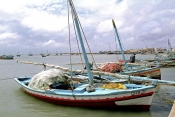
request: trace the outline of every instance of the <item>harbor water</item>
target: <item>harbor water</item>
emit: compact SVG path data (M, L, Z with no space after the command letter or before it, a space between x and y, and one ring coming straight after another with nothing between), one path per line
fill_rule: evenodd
M0 117L108 117L164 117L168 117L175 98L175 86L160 86L157 90L154 96L151 107L149 111L145 111L113 110L99 109L89 108L71 107L51 104L37 99L25 93L21 88L19 84L14 81L13 77L28 76L32 76L42 71L44 67L41 65L27 64L23 64L18 61L26 61L37 62L41 63L41 62L50 64L59 65L65 67L71 67L67 65L70 63L70 56L66 55L51 56L43 57L39 55L28 56L26 55L22 55L19 57L15 56L13 60L0 60ZM121 58L121 56L111 55L104 55L96 54L94 57L96 63L115 61ZM170 68L161 68L162 79L167 80L175 81L175 66ZM71 58L72 63L80 63L81 60L78 55L72 55ZM136 55L136 59L148 59L153 58L153 55ZM77 65L73 67L82 67L84 66ZM88 58L92 61L91 57ZM51 68L46 68L49 69Z

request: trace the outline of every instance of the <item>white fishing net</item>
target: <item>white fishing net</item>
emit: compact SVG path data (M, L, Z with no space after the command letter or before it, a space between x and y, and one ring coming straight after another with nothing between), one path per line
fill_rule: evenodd
M39 89L46 90L50 88L49 86L53 84L62 82L66 82L67 78L67 76L65 76L65 75L61 70L57 69L49 69L51 70L43 71L33 76L29 84L29 87L35 89Z

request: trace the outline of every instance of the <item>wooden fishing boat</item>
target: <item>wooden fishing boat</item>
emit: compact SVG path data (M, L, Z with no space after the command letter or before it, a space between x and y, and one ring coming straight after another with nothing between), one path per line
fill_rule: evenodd
M175 56L171 46L171 44L169 40L168 38L168 48L169 48L166 52L160 53L159 54L155 48L155 56L153 60L144 60L150 62L149 64L152 66L156 66L155 62L156 63L159 63L160 67L166 67L175 66Z
M106 71L116 73L114 72L119 73L125 75L141 76L145 77L145 76L150 78L157 79L161 79L161 72L159 64L155 64L157 65L153 67L154 66L145 66L137 64L138 65L131 63L129 63L126 61L124 53L123 48L121 45L120 39L115 23L113 19L112 22L115 32L116 36L117 37L120 48L122 54L123 60L117 60L119 61L115 63L113 62L101 63L104 65L100 65L103 67L98 67L98 69L102 71Z
M21 56L19 53L18 51L16 56L19 57Z
M168 38L168 48L169 48L167 52L165 53L164 51L163 55L159 55L156 51L156 55L155 59L158 60L166 60L164 61L170 60L168 61L173 60L175 60L175 56L173 50L171 49L173 49L169 40Z
M72 76L72 73L63 73L69 78L65 80L67 81L71 81L66 83L61 81L59 82L56 81L60 75L60 74L55 76L49 77L44 78L41 74L45 76L48 74L52 73L52 75L55 70L59 72L61 72L57 69L49 69L51 70L44 71L37 74L33 77L21 77L15 78L15 81L21 85L25 92L39 99L56 104L69 106L88 107L108 108L112 107L113 108L124 109L145 110L149 110L155 90L156 86L156 84L160 84L169 85L175 86L175 82L163 80L157 80L144 77L129 76L123 75L123 79L124 77L126 78L130 81L140 82L151 83L150 85L146 84L139 85L127 83L122 83L127 81L120 79L122 75L120 75L120 77L116 79L116 77L112 76L102 75L100 79L98 78L94 78L98 76L94 76L93 82L97 82L91 85L87 83L86 82L86 81L90 81L88 75L89 74L73 74L73 78L67 76ZM39 75L40 79L33 79L37 77L38 77ZM48 82L43 82L45 78ZM88 91L91 87L93 90ZM39 84L37 88L35 84ZM33 85L34 82L34 86L32 87L29 85ZM51 84L50 81L54 81ZM50 79L52 80L47 80Z
M11 55L2 55L1 57L0 55L0 59L9 60L9 59L13 59L15 57Z
M126 87L126 89L119 89L115 88L111 89L108 88L98 87L98 85L94 84L95 85L94 90L96 91L90 92L89 92L85 89L89 86L86 84L77 85L73 90L52 88L48 90L36 90L29 87L28 85L31 79L30 77L21 77L19 78L15 78L16 81L21 85L24 90L24 91L33 96L43 100L57 104L70 106L87 107L108 107L106 108L113 107L129 107L133 108L134 107L138 109L145 110L149 110L155 90L155 85L146 86L146 85L126 84L122 85Z
M156 50L156 52L155 55L156 53L155 60L156 62L157 60L160 64L162 68L163 67L175 66L175 56L173 51L172 50L171 44L168 38L168 48L169 48L167 52L162 54L158 54Z
M121 74L130 75L137 76L148 77L154 79L161 79L161 72L160 67L154 67L150 68L145 68L134 70L122 72Z
M115 73L117 74L128 75L136 76L147 77L154 79L159 79L160 81L161 77L161 72L160 67L155 67L157 66L152 67L151 68L152 63L149 68L149 66L142 65L140 64L133 64L131 65L130 63L126 63L128 64L128 70L126 70L126 66L125 68L124 63L116 62L107 62L105 63L97 63L96 65L97 67L98 68L93 70L98 70L103 71Z
M80 27L79 21L73 4L72 0L68 0L74 20L74 24L76 28L78 35L83 55L86 67L87 75L81 74L73 74L73 72L64 72L61 70L56 69L52 69L45 71L39 73L32 77L21 77L15 78L15 81L21 85L25 92L33 96L43 100L57 104L70 106L87 107L97 107L101 108L118 107L120 108L125 107L130 107L135 109L149 110L155 90L157 82L152 83L144 85L144 84L140 85L128 83L128 84L123 83L116 81L117 76L119 80L122 77L126 77L130 80L132 79L136 79L135 76L129 76L125 75L115 74L106 73L102 72L103 76L101 77L109 77L113 76L116 79L110 79L106 81L106 79L102 80L99 74L100 82L94 82L94 76L91 72L96 73L98 72L92 71L90 69L89 63L85 49L81 34ZM88 82L83 82L79 79L87 79ZM65 71L69 69L59 68L64 70ZM78 83L74 79L78 79Z
M159 64L161 68L167 67L171 67L175 66L175 60L159 60ZM155 66L156 66L155 62L153 62L149 63L149 64L154 67Z
M46 57L48 55L42 54L41 55L42 57Z
M29 53L28 56L33 56L33 54L31 53Z

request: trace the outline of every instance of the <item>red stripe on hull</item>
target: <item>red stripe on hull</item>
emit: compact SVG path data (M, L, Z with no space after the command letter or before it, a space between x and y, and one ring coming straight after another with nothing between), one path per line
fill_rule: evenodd
M113 108L111 109L124 110L149 110L151 105L135 105L123 106L119 106L114 103L114 101L104 102L100 102L96 103L98 102L94 103L86 102L82 103L84 102L79 103L75 102L67 102L59 100L60 101L56 100L50 100L50 99L35 97L37 98L47 102L59 105L61 105L75 107L82 107L89 108L87 107L93 108L97 108L101 109L99 108L105 109L109 109Z
M135 110L136 108L140 110L149 110L150 106L151 105L135 105L123 106L119 106L115 104L115 101L122 101L127 100L134 99L142 97L145 97L153 95L154 92L150 92L138 95L134 95L128 96L126 98L126 96L118 98L110 98L110 99L108 98L104 99L88 100L74 100L70 99L56 98L52 97L44 96L37 94L36 94L26 91L24 88L25 92L26 92L31 95L35 97L51 103L61 105L69 106L86 107L101 107L105 108L106 106L106 108L115 107L123 107L125 109L129 108L130 110L130 106L132 110L133 106Z

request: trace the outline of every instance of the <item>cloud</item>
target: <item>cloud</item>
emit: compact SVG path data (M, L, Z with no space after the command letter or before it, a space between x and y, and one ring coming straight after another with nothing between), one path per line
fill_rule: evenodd
M112 30L112 25L110 24L112 24L111 20L105 20L107 21L100 22L98 26L97 27L97 32L102 33L107 32ZM109 27L110 27L110 28L109 29ZM106 30L107 29L109 30Z
M6 32L8 33L4 33L0 34L0 40L4 40L9 39L19 38L20 36L15 33L14 33Z
M8 26L2 25L0 25L1 29L0 27L0 33L1 33L5 32L9 30Z
M12 0L1 0L0 3L0 10L10 14L14 14L23 12L26 8L28 6L33 6L33 7L37 6L41 6L47 1L43 0L39 0L35 1L36 0L29 0L31 1L27 0L29 1L19 0L14 0L16 1Z
M54 40L48 40L48 41L43 43L43 46L48 46L59 47L63 47L64 44L59 42L57 42Z
M29 28L34 31L43 31L41 30L48 31L60 31L65 28L65 27L67 23L67 17L63 16L57 16L53 14L47 13L49 12L35 10L31 10L29 14L21 20L21 24L24 26Z
M157 34L162 32L162 29L158 27L154 28L151 32L154 34Z
M125 49L136 49L145 47L145 43L149 47L165 47L167 42L168 37L170 39L171 43L175 43L175 26L175 10L174 6L175 0L169 0L167 1L159 0L94 0L73 0L74 4L76 10L83 29L92 51L97 52L101 50L109 50L108 42L113 50L115 50L115 37L113 28L112 23L112 19L114 19L122 42ZM0 53L4 53L4 50L9 51L16 53L19 47L24 53L28 53L30 51L35 50L36 53L40 53L42 51L46 51L46 49L54 52L58 49L61 51L69 52L68 44L69 40L68 20L67 1L65 0L61 0L57 1L53 0L32 0L28 1L24 0L1 0L0 3L0 44L1 48ZM71 22L70 26L71 28L71 38L74 39L71 43L74 51L77 51L76 43L75 39L71 18L71 14L69 18ZM175 48L175 46L171 45Z

